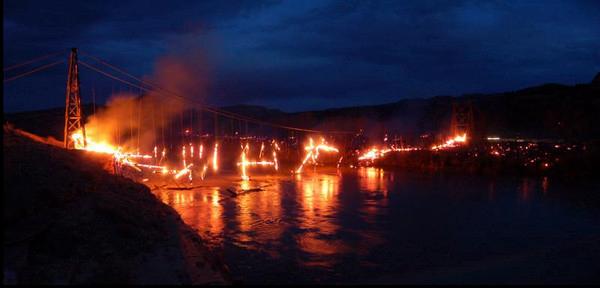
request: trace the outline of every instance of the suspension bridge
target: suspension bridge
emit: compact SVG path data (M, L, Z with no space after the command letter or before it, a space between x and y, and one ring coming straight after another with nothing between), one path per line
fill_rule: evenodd
M277 151L281 150L280 144L287 150L287 160L300 165L291 172L300 173L305 164L316 164L321 151L338 154L337 167L341 164L344 157L354 153L353 137L360 134L354 131L320 130L264 120L209 105L198 99L159 84L154 80L147 80L101 58L73 48L69 50L58 51L30 59L4 68L4 73L13 75L3 78L6 84L55 67L67 60L68 67L67 74L63 138L63 144L65 149L83 149L111 153L122 163L128 164L135 168L144 167L168 171L163 161L168 153L176 153L182 161L182 169L169 172L179 177L187 172L191 175L189 168L195 164L194 160L195 154L201 158L208 153L202 143L195 147L196 143L211 142L213 154L210 160L204 159L203 174L211 162L214 171L218 170L218 150L241 151L241 155L226 153L228 162L237 163L243 178L247 179L246 168L258 165L270 166L278 169ZM129 122L128 129L115 124L116 131L108 131L109 137L108 143L99 143L97 139L91 139L89 131L86 127L87 121L82 108L82 85L80 81L80 66L109 80L139 92L134 105L125 105L119 110L127 110L107 122ZM452 108L451 129L453 136L443 143L430 147L400 147L392 145L378 149L374 148L356 157L357 161L373 161L392 151L437 150L450 148L466 143L467 137L473 126L473 112L470 104L455 103ZM140 139L144 133L143 124L154 134L161 135L152 139L150 144ZM146 112L144 100L149 94L159 99L159 103L152 103L150 112ZM172 105L174 100L182 107L173 115L165 115L164 108ZM260 146L258 159L250 157L251 149L247 142L253 142ZM152 164L135 163L127 159L144 157L155 159ZM128 153L121 151L123 130L129 130L129 137L125 136ZM265 141L270 147L273 158L266 160ZM96 116L95 93L92 89L92 104ZM144 155L139 151L153 151L152 156ZM173 128L174 118L179 118L179 125ZM330 146L327 141L335 142L337 147ZM289 158L290 150L294 150L295 156ZM305 144L304 149L300 146L300 140ZM205 121L211 124L207 130ZM149 113L151 117L141 117ZM99 130L92 126L90 130Z
M261 120L207 105L201 101L170 90L135 75L116 65L110 63L96 56L80 51L76 48L72 48L66 58L68 63L66 94L64 138L65 148L70 149L74 148L71 135L78 130L83 130L85 139L85 121L81 105L81 94L79 74L79 64L93 72L97 73L132 88L180 101L192 108L214 114L214 120L224 119L238 122L238 127L248 127L248 123L272 128L293 133L314 133L324 135L338 134L343 135L353 134L353 131L326 131L292 126ZM29 70L4 78L4 84L47 70L65 62L63 58L53 62L34 67ZM30 59L4 68L5 75L16 68L28 67L47 59L63 55L67 52L63 50ZM217 138L219 134L218 125L214 125L213 134ZM86 57L91 62L79 60L79 55Z
M204 145L194 146L192 142L197 143L196 138L205 140L209 138L213 144L214 156L206 162L211 162L214 170L218 169L217 154L219 142L238 142L230 147L241 145L241 161L236 164L241 165L242 177L247 179L246 168L257 165L274 166L277 171L279 165L276 153L281 149L277 143L287 146L283 138L295 140L297 148L299 139L311 141L304 149L296 149L304 156L297 155L302 162L295 171L300 172L305 163L315 163L320 152L339 152L336 148L327 145L325 138L334 139L338 142L345 142L356 132L331 130L326 131L288 125L255 118L208 105L202 101L161 86L153 81L147 80L101 58L72 48L73 49L54 52L27 60L4 68L4 73L13 75L4 78L5 85L28 76L46 71L67 61L67 73L63 138L64 149L86 149L114 154L122 162L132 164L127 159L131 157L144 158L140 152L142 129L143 100L145 95L157 95L161 101L158 105L152 104L151 119L144 118L153 124L149 128L154 133L160 125L159 134L150 145L154 147L153 152L154 163L147 165L135 163L135 167L159 168L165 172L166 168L163 164L168 145L173 151L173 144L182 148L179 158L183 160L183 169L171 171L177 177L189 171L189 160L194 163L194 147L198 156L203 158ZM80 80L80 67L132 89L137 89L140 94L136 105L130 105L124 108L130 110L126 115L119 115L130 119L117 119L130 123L137 122L137 125L129 125L129 140L137 138L137 145L128 149L136 152L123 157L119 148L109 147L105 144L100 145L90 138L86 128L86 119L82 106L82 84ZM179 101L184 108L179 111L179 124L176 129L164 122L176 122L165 116L163 109L170 101ZM249 153L248 141L253 141L260 145L258 160L252 160ZM108 140L117 146L121 146L122 132L117 125L115 136ZM265 161L267 152L264 146L265 141L271 146L273 158ZM212 115L212 129L206 129L205 123L208 115ZM92 89L92 100L94 115L96 114L95 93ZM313 144L312 136L318 136L322 141ZM157 146L162 146L160 158ZM248 131L250 125L255 127L252 132ZM157 108L161 109L161 113L156 113ZM178 130L174 138L173 130ZM174 114L169 118L177 118ZM208 169L206 164L203 170ZM137 127L134 132L133 126Z

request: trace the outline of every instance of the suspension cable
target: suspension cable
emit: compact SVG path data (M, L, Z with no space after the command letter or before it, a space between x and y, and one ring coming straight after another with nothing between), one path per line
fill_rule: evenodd
M174 92L167 89L161 87L156 84L149 81L141 79L127 72L120 68L92 55L83 52L79 52L85 55L112 69L138 81L139 82L155 89L156 90L161 90L166 92L172 94L177 97L185 100L190 101L190 100ZM251 119L251 118L241 115L226 111L216 108L210 108L216 110L220 110L221 115L227 116L228 113L232 117L246 117L246 119ZM259 121L258 119L254 121Z
M79 53L86 56L91 58L100 63L110 68L127 76L138 81L139 82L151 87L156 88L154 84L146 80L141 79L127 72L126 71L99 58L84 52L80 51Z
M53 53L47 54L46 55L31 59L8 67L4 68L3 69L4 72L26 65L45 59L50 57L55 56L61 53L65 52L65 50L61 50Z
M5 79L4 78L4 83L8 83L9 82L34 73L44 70L61 63L65 61L63 60L59 60L59 61L44 65L24 73Z
M230 118L251 122L284 129L304 132L319 133L346 134L351 134L355 132L347 131L324 131L294 127L273 123L225 111L221 109L214 108L201 104L200 109L204 110ZM79 63L88 68L112 79L137 88L150 92L157 92L162 95L166 96L179 98L182 101L186 101L194 103L203 104L199 101L185 97L160 87L154 90L144 87L120 78L80 60ZM159 89L167 92L170 94L160 93ZM149 86L153 86L146 83L144 83Z

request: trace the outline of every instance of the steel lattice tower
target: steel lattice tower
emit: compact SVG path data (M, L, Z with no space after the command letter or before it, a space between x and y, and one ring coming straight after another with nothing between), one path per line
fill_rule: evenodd
M472 136L474 124L472 104L469 100L467 103L453 103L452 106L451 131L452 135L458 135L467 134L470 138Z
M67 149L74 149L75 145L72 134L80 129L83 137L83 145L86 146L86 135L83 120L83 114L81 108L80 86L78 70L77 48L72 48L69 58L68 69L68 76L66 88L66 105L65 116L64 139L64 147Z

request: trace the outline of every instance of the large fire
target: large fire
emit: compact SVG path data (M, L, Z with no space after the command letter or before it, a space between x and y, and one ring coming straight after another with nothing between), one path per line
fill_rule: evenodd
M84 150L96 152L110 154L114 154L118 152L119 148L105 142L100 143L96 142L88 136L86 138L85 146L83 140L83 135L80 129L77 132L72 134L72 138L74 142L75 149L79 149Z
M200 173L200 177L203 181L210 165L215 173L219 170L219 143L215 141L211 155L204 157L204 144L200 143L196 148L192 142L181 146L181 169L170 168L162 161L166 159L166 148L162 147L162 153L158 153L160 147L154 146L151 154L140 154L138 149L128 149L112 144L107 141L99 141L87 134L85 146L82 133L78 131L72 135L76 149L112 155L115 163L115 170L117 174L117 167L127 166L143 173L142 168L164 175L172 175L174 179L181 179L185 174L191 183L193 179L193 166L199 167L196 172ZM278 172L279 164L277 153L281 149L275 140L271 140L270 144L271 150L271 159L264 159L267 154L265 144L261 142L257 160L249 159L250 146L249 142L241 145L241 152L240 159L237 163L243 180L249 180L248 168L257 166L272 167ZM326 143L324 138L320 138L320 143L316 144L312 137L309 137L308 142L304 147L305 155L299 166L292 173L301 174L306 164L318 165L318 161L320 153L338 153L339 149ZM373 163L374 160L382 158L390 152L406 152L425 149L427 148L405 146L399 147L392 145L382 148L374 146L356 157L359 162ZM434 151L453 148L467 143L467 134L454 136L441 144L431 146L429 150ZM344 156L339 156L336 167L340 168ZM149 160L153 160L151 165ZM206 162L202 163L204 158Z
M154 165L141 163L137 160L144 159L155 159L156 163L157 153L157 147L154 147L154 155L139 154L138 152L124 151L122 147L117 146L110 144L105 141L101 142L96 142L93 138L86 134L86 145L84 145L82 132L80 130L72 134L72 138L75 144L75 149L83 150L98 153L108 154L112 156L116 166L127 166L141 172L140 168L144 168L159 172L165 175L169 174L174 175L175 180L188 173L190 181L192 179L191 168L194 164L187 165L186 160L186 149L184 145L182 148L182 160L184 165L182 170L170 169L164 165ZM165 156L167 150L163 149L161 161Z

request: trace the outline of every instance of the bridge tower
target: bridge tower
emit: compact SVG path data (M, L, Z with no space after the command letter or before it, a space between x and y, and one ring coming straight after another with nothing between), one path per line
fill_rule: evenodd
M452 105L451 130L452 135L461 135L466 134L469 138L473 137L473 128L474 128L472 103L469 101L464 103L454 102Z
M86 146L86 136L83 118L83 113L81 107L80 86L78 68L77 48L72 48L69 58L68 67L68 76L66 88L66 103L65 116L64 139L64 147L67 149L75 149L75 142L71 135L80 129L83 137L83 145Z

